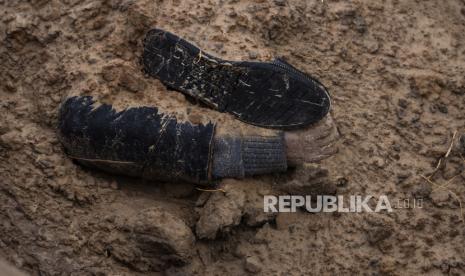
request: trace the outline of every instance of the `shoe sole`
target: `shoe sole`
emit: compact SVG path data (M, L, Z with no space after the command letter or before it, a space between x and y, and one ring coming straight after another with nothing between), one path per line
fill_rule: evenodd
M144 72L150 76L158 79L168 87L198 99L214 109L235 115L238 119L247 123L263 127L289 129L305 126L319 121L330 111L330 98L326 89L321 83L286 63L278 60L272 63L258 62L239 62L222 60L204 52L192 44L173 34L159 29L152 29L147 34L144 40L144 49L141 61Z

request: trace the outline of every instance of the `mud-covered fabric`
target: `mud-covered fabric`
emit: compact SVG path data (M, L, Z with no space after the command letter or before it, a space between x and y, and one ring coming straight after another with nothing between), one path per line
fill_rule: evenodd
M285 150L284 136L281 134L274 136L260 136L230 137L228 136L215 138L213 150L213 157L212 174L213 178L242 178L246 176L278 172L282 172L287 170L287 162Z
M227 178L225 177L234 178L242 178L245 176L244 167L242 159L242 143L240 137L219 137L214 140L213 152L212 175L213 179Z
M85 165L102 169L111 172L134 176L140 176L148 179L171 180L184 180L203 184L209 180L210 149L214 133L214 124L198 125L187 122L177 122L176 118L158 112L156 107L134 107L118 112L113 109L111 105L97 103L89 96L69 98L62 104L59 115L59 137L68 155Z

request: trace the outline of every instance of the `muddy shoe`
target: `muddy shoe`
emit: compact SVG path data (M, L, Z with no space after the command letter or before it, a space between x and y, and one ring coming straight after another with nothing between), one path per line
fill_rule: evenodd
M328 92L323 85L313 78L303 73L284 61L277 59L270 63L260 62L239 62L222 60L205 53L192 44L171 33L156 28L147 33L144 42L144 51L141 60L145 73L162 81L166 86L191 96L205 103L218 111L231 113L244 122L263 127L288 129L300 127L319 121L327 114L330 108L330 100Z

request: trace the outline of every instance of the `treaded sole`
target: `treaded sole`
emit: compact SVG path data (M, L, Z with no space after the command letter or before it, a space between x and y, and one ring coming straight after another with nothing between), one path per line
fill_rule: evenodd
M141 61L145 73L162 81L166 86L196 98L216 110L233 114L239 119L247 123L263 127L289 129L301 127L319 121L330 111L330 100L329 95L323 85L309 76L302 78L303 73L296 74L287 68L273 63L257 62L238 62L222 60L205 53L192 44L171 33L158 29L152 29L147 34L144 40L144 50Z

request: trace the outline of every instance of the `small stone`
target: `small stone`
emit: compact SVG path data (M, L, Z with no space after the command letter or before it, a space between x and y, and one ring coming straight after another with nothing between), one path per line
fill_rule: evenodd
M110 183L110 187L114 190L116 190L120 187L119 186L116 180L114 180Z
M34 144L34 149L39 153L46 154L50 155L52 151L52 148L50 143L46 141L42 141L42 142Z
M384 168L386 164L385 160L383 158L379 157L373 157L371 163L377 167L380 168Z
M253 51L249 51L249 58L252 59L257 59L258 57L258 53L257 53Z
M247 271L253 273L257 273L261 271L261 264L258 258L254 256L250 256L245 259L245 264L244 264L246 272Z

